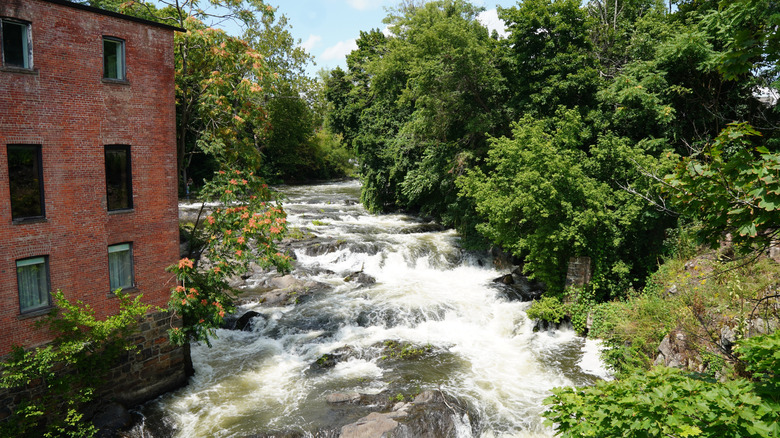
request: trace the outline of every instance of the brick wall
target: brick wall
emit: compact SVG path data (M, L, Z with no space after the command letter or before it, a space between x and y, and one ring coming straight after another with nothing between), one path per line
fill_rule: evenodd
M165 306L174 279L163 269L178 259L173 38L172 29L142 23L42 0L1 0L0 17L24 20L31 23L33 71L21 71L0 67L0 334L0 357L9 352L12 344L35 345L48 341L46 334L32 329L37 317L24 317L20 312L16 273L16 260L27 257L47 255L49 260L51 289L61 289L67 298L83 300L94 308L99 318L118 310L117 300L110 295L107 246L116 243L133 242L134 283L148 305ZM7 151L7 144L38 144L42 146L42 156L46 219L35 223L13 224L11 214ZM104 159L104 145L130 144L132 164L133 210L107 213ZM103 80L103 35L124 39L126 46L126 83L110 83Z

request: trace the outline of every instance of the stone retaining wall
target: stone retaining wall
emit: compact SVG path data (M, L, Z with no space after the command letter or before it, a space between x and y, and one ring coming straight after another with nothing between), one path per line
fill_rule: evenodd
M99 411L102 405L117 403L129 408L153 399L165 393L186 385L192 372L192 366L188 346L176 346L169 342L167 331L171 325L181 327L181 320L173 317L167 312L156 312L148 315L139 325L139 330L132 341L138 348L125 354L117 365L110 370L103 385L97 389L94 405L90 411ZM39 385L15 390L0 389L0 422L8 417L16 406L24 400L28 400L41 392Z
M169 342L167 330L172 327L181 327L181 320L177 318L172 321L172 317L167 311L150 314L139 326L139 332L133 342L139 347L127 355L120 364L110 371L104 386L98 393L98 398L114 401L128 407L148 401L162 394L186 385L188 378L193 373L188 348L174 345Z

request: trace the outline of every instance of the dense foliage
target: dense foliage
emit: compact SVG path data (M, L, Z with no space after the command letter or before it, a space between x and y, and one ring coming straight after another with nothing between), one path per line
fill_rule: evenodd
M547 416L563 436L778 436L777 334L754 338L747 327L761 309L764 320L777 321L777 265L773 262L746 263L735 259L742 251L760 256L777 236L780 206L780 111L776 101L780 80L780 12L775 1L527 0L498 11L508 34L488 36L476 19L479 9L465 1L404 2L387 16L388 32L363 32L347 61L347 70L333 70L325 84L325 95L332 106L327 122L359 156L363 203L373 211L407 210L430 215L460 231L466 245L496 244L521 260L525 273L547 283L546 296L528 309L529 317L558 323L568 316L575 330L605 339L604 358L622 380L601 383L590 389L556 389ZM684 338L690 367L703 372L698 377L665 368L645 374L653 365L660 341L672 331ZM571 257L590 257L593 281L581 289L563 289L567 266ZM719 252L694 258L700 242L723 247Z
M363 32L355 50L347 57L348 71L334 70L326 82L325 95L333 107L328 116L329 124L358 155L363 183L362 202L373 211L401 209L429 214L460 230L467 243L492 242L523 260L525 272L546 282L551 293L562 293L567 263L571 257L590 256L593 271L592 296L596 301L623 296L628 289L640 290L664 253L664 238L676 225L681 214L706 221L718 215L721 204L709 202L721 195L713 184L705 188L699 173L686 178L683 167L698 173L699 161L744 173L742 188L766 214L754 216L755 210L730 207L729 226L753 237L774 222L774 195L768 186L761 194L743 182L755 175L771 185L769 164L777 147L780 116L775 106L762 98L778 81L776 28L780 15L769 0L726 2L676 2L674 8L655 0L608 1L528 0L498 11L506 25L507 37L490 36L476 19L480 9L464 1L444 0L405 4L387 16L388 32ZM670 187L696 201L671 204ZM696 209L705 203L712 209L702 217ZM715 227L710 237L718 235L728 227ZM664 182L664 175L675 173L676 179ZM681 157L691 164L676 166Z
M755 243L760 243L761 248L769 245L780 232L776 227L780 220L780 154L771 152L767 147L755 145L753 139L761 133L745 123L736 123L728 126L702 151L683 160L673 174L667 177L668 188L678 209L705 222L707 226L700 230L702 240L713 246L717 245L725 233L732 233L733 242L741 249L752 250Z
M544 412L549 424L555 424L561 437L604 437L608 436L649 437L780 437L780 423L778 419L780 400L777 390L780 379L780 353L780 331L770 335L756 337L740 343L738 348L748 367L758 378L754 382L743 378L719 382L685 374L680 370L662 367L643 374L636 374L622 380L598 382L595 386L581 389L561 388L553 390L553 395L545 401L550 410Z
M15 345L9 358L3 363L0 378L0 387L16 390L26 390L26 397L16 406L12 415L0 424L0 437L91 437L97 433L96 427L83 416L83 407L93 399L95 388L104 383L103 379L111 367L117 365L120 356L136 347L130 343L132 333L136 330L139 318L146 314L150 306L140 303L141 295L132 298L116 290L120 311L104 320L95 320L93 308L79 301L71 304L59 290L53 294L55 309L38 324L38 329L46 329L55 336L54 341L44 346L27 350Z

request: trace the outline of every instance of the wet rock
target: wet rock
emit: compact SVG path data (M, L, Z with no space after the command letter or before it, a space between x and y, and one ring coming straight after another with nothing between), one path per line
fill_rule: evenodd
M273 287L277 289L289 289L301 285L303 282L289 274L281 277L275 277L269 280L269 284Z
M361 271L357 272L354 272L344 277L344 282L356 282L362 285L370 285L376 283L376 279L373 277Z
M314 373L324 371L334 367L337 363L346 361L350 358L355 356L355 352L353 348L348 346L345 346L337 349L330 353L324 354L313 363L312 363L306 373Z
M253 303L260 303L264 306L283 306L300 303L309 299L312 295L329 291L333 288L328 284L310 280L304 281L296 278L290 275L280 277L276 277L267 281L266 288L270 288L270 290L261 290L251 293L243 293L237 301L237 304L242 305Z
M394 431L397 427L400 424L387 415L375 412L373 412L367 416L362 418L356 422L342 427L340 434L340 438L382 438L392 436L389 432Z
M92 423L99 431L96 437L111 437L116 436L117 431L126 427L130 424L131 420L130 414L124 406L118 403L110 403L100 408L92 419Z
M513 274L507 274L500 277L494 279L493 282L508 285L514 284L514 279L512 275Z
M528 279L522 272L520 268L515 268L513 272L494 279L493 282L503 293L506 298L511 300L526 301L532 301L540 298L546 287L542 282Z
M343 248L347 241L323 241L319 240L312 242L308 242L304 249L305 253L310 256L319 256L335 252Z
M338 357L334 355L330 354L323 354L318 360L311 364L309 369L313 371L325 369L334 367L338 362Z
M355 403L358 403L361 399L361 394L354 392L348 393L334 393L326 395L326 402L330 404Z
M552 331L564 329L573 329L571 321L569 316L565 316L561 321L557 323L549 321L541 320L534 320L533 332L537 332Z
M259 316L263 315L259 313L254 311L248 311L238 318L232 328L236 330L247 331L251 331L253 326L252 319Z
M380 251L381 247L377 243L373 242L353 242L349 244L349 250L354 253L357 253L371 255L376 255Z
M439 391L428 390L420 394L410 403L399 402L395 404L389 412L373 412L352 423L346 425L341 428L340 438L386 438L413 438L428 437L432 438L456 436L459 422L468 421L469 416L465 407L457 400L447 397Z
M444 231L446 228L439 224L435 222L430 222L428 223L420 224L405 228L400 231L400 234L413 234Z

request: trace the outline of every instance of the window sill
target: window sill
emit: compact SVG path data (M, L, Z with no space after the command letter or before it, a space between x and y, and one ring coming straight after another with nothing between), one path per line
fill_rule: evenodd
M130 82L126 79L118 79L106 78L102 78L101 80L102 82L107 84L122 85L130 85Z
M130 208L128 209L110 210L106 212L110 215L123 214L133 213L135 212L134 208Z
M52 312L53 306L49 306L43 308L21 314L17 316L17 320L23 320L35 318L47 315Z
M0 71L4 71L4 72L24 74L31 75L38 75L39 73L37 69L19 67L5 66L0 67Z
M30 218L25 218L13 219L12 222L13 225L22 225L40 223L44 223L48 222L47 218L43 217L32 217Z
M125 288L121 291L123 294L130 295L136 294L142 292L136 286L132 286L132 287ZM111 291L107 293L107 298L118 298L118 296L113 292L115 291Z

